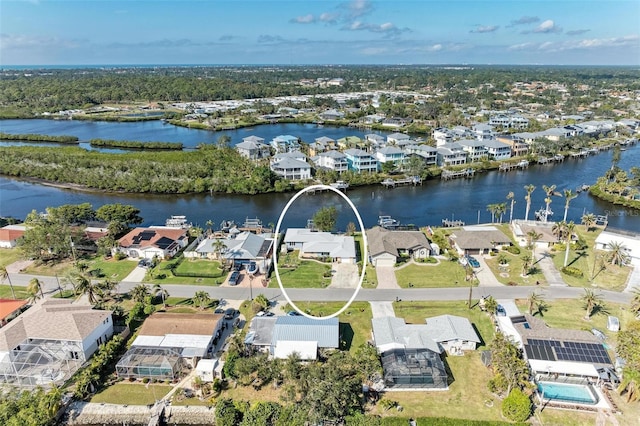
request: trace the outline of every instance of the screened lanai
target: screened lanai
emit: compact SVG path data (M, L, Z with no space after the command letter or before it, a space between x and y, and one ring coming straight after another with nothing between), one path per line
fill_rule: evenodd
M183 360L180 353L180 348L134 346L125 353L116 366L116 371L119 378L145 378L167 380L171 380L177 378L183 370Z
M439 354L428 349L408 349L400 348L387 351L383 353L382 358L385 386L388 389L427 389L431 388L436 389L446 389L448 385L447 375L444 363L441 359Z

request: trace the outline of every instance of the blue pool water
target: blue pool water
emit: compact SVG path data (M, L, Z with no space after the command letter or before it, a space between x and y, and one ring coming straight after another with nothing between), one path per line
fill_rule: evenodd
M564 384L549 382L538 382L538 390L543 397L543 399L548 399L573 403L596 404L597 400L587 386L583 385Z

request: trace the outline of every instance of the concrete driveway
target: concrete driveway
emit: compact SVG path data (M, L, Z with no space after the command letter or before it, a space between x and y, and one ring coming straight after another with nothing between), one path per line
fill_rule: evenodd
M139 283L143 281L146 275L147 271L147 269L143 267L137 266L136 267L127 277L125 277L122 281Z
M401 289L397 282L394 269L393 267L383 266L377 266L376 271L378 283L377 289Z
M346 263L333 263L332 268L333 272L330 288L350 288L355 290L359 282L358 268L356 264Z
M371 301L373 302L369 302L371 307L372 313L372 318L386 317L390 316L395 318L395 313L392 302L387 302L381 301L375 302Z

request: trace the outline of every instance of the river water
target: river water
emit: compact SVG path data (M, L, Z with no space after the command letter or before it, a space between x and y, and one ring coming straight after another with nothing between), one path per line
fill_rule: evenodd
M526 170L501 173L496 171L480 174L473 178L448 181L435 180L425 181L422 186L385 189L380 185L350 189L346 193L358 210L366 227L375 226L379 215L390 215L405 224L428 225L440 225L443 218L461 220L471 224L490 222L491 216L487 209L487 204L507 202L506 197L511 190L515 195L514 218L523 218L526 206L524 185L532 184L538 187L532 196L531 213L545 205L542 185L557 185L557 191L576 188L584 184L591 184L611 166L612 151L608 151L582 159L566 159L564 163L553 165L533 165ZM293 194L267 194L251 196L222 194L166 195L113 194L59 189L0 176L0 216L24 217L32 210L43 211L48 206L57 206L63 204L89 202L95 208L108 203L121 203L132 204L139 208L146 225L161 224L171 215L186 215L189 221L204 227L208 219L218 224L223 220L231 219L241 223L248 217L260 217L265 224L276 223L281 212ZM336 139L349 135L362 136L363 132L351 128L317 127L313 125L285 124L257 126L255 128L221 132L213 132L176 127L158 122L118 123L44 120L0 120L0 131L11 133L65 134L78 136L82 141L94 138L181 142L188 146L194 146L201 142L215 142L222 133L231 136L233 145L249 135L261 136L267 141L280 134L291 134L308 142L324 135ZM584 192L571 202L567 219L579 222L582 213L608 214L610 227L640 232L640 212L623 208L598 200ZM300 196L286 215L286 226L304 226L306 222L320 206L335 205L340 211L338 228L343 230L348 222L355 219L348 206L332 193ZM626 170L633 166L640 166L640 144L622 151L619 166ZM555 213L552 219L561 220L564 210L564 197L553 197L551 208Z

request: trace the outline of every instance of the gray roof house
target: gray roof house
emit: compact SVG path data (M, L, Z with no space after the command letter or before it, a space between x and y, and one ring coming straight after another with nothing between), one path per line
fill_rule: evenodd
M276 358L286 358L295 352L303 359L316 359L318 349L338 349L340 344L339 323L338 318L333 318L321 320L308 318L303 316L279 316L275 317L254 317L245 341L249 345L266 348L266 342L269 341L269 353Z
M273 172L285 179L296 180L311 179L311 167L307 162L290 158L284 158L274 162L269 166Z
M337 235L326 232L319 232L304 228L288 228L284 238L284 242L288 250L300 250L300 256L305 257L329 257L334 261L345 263L355 263L356 259L355 241L353 237L349 236Z
M232 238L226 238L221 240L225 247L221 254L222 258L240 264L251 262L256 262L259 268L262 273L268 271L270 265L274 241L270 238L245 231ZM216 239L210 238L204 238L198 245L193 252L185 252L185 257L214 258L217 256L214 246Z
M336 171L340 173L348 171L348 163L345 154L335 150L331 150L324 152L320 153L317 157L314 158L314 161L317 166Z
M426 165L435 165L437 162L437 151L435 148L428 145L417 145L413 144L405 147L405 150L407 154L407 157L415 155L422 159Z
M252 138L264 140L264 139L256 137L247 137L249 138L244 138L243 142L237 144L235 148L241 155L252 160L258 160L264 158L268 158L271 154L270 147L263 143L258 141L248 140Z
M404 254L417 258L425 258L429 256L431 252L431 246L424 233L417 231L400 231L390 230L377 226L366 231L370 260L373 266L394 266L398 257Z
M455 353L464 350L476 350L476 345L481 342L471 323L467 318L450 315L442 315L426 319L426 331L431 338L442 346L446 350L451 353Z
M512 240L500 230L493 226L466 226L452 233L450 237L450 241L453 247L461 254L482 254L501 247L511 245Z

